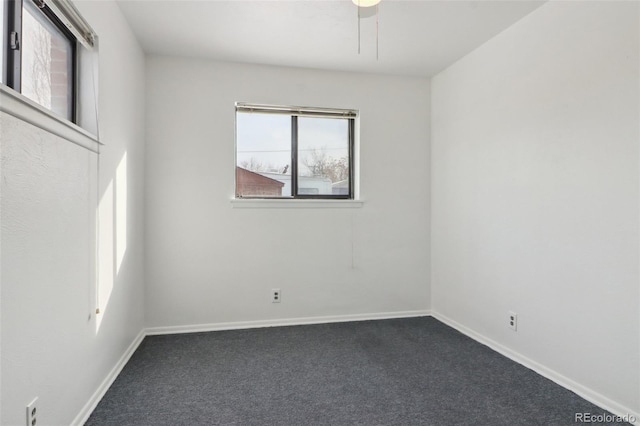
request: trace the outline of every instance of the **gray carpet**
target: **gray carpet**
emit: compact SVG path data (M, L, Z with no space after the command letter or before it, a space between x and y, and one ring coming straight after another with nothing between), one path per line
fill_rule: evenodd
M146 337L140 346L88 420L87 425L444 425L574 425L575 413L601 414L606 412L556 384L523 367L430 317L418 318L269 328Z

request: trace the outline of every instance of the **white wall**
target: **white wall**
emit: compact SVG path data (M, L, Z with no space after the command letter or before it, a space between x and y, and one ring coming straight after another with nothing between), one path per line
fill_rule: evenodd
M144 324L143 226L144 130L144 56L114 2L88 2L76 4L100 36L100 135L105 145L101 153L99 183L97 176L96 154L5 114L0 114L0 139L2 158L1 209L2 275L1 322L2 343L1 354L2 387L0 424L21 425L25 423L25 407L34 397L39 396L39 424L57 425L70 424L140 332ZM97 198L101 200L100 235L101 246L100 315L95 317L95 239Z
M636 2L550 2L432 79L432 309L437 313L563 376L618 410L640 412L640 357L638 244L639 134L639 14ZM519 320L517 333L507 328L507 310L517 311Z
M169 326L351 315L425 311L429 306L429 271L428 260L429 174L429 84L426 80L201 61L177 58L151 57L147 59L147 98L146 273L147 279L146 310L148 326ZM359 109L361 113L360 192L365 205L358 209L233 209L230 202L234 193L234 105L235 101ZM270 303L270 288L281 288L282 304Z

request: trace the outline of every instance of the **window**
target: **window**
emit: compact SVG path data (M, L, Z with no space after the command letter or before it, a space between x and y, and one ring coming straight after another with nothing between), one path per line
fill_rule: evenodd
M2 83L56 114L72 122L76 123L77 75L77 53L80 43L89 48L93 47L94 37L93 32L68 0L0 0L4 23L0 40L3 44L2 69Z
M353 199L354 124L356 112L351 110L270 106L238 103L236 107L236 198L293 198L316 199Z

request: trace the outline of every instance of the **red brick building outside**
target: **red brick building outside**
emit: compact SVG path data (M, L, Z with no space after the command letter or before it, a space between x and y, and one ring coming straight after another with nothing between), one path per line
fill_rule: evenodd
M254 172L244 169L240 167L236 167L236 196L240 197L245 196L252 196L281 197L284 183L264 176Z
M61 36L50 36L50 56L51 60L50 64L51 102L50 109L66 118L73 120L71 107L72 103L72 91L71 54L70 47Z

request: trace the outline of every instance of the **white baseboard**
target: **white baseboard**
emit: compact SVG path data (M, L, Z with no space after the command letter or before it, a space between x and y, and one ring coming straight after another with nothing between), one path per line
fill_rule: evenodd
M145 330L142 330L136 337L116 364L99 386L80 412L72 422L71 425L76 425L81 426L87 421L91 414L102 398L118 376L131 357L143 340L145 336Z
M402 318L429 316L430 310L420 310L416 311L408 311L344 315L330 316L306 317L286 319L261 320L253 321L228 322L178 326L152 327L145 330L146 335L156 335L186 333L215 331L270 327L328 323L361 321Z
M466 335L476 341L547 378L559 385L575 393L586 400L618 416L631 416L635 419L632 424L640 426L640 414L566 377L561 374L506 347L439 313L427 310L409 311L314 317L217 323L193 325L160 327L154 327L143 329L130 345L118 362L103 381L73 421L71 425L83 425L145 337L151 335L173 334L242 329L300 325L389 319L431 316ZM601 413L590 413L596 415Z
M312 324L373 320L429 316L431 312L427 310L422 311L411 311L333 316L314 317L257 321L230 322L194 325L146 328L140 332L82 409L71 424L80 426L84 424L107 391L146 336L153 335L199 332L241 329Z
M520 364L534 371L542 376L575 393L584 399L616 415L634 420L632 424L640 426L640 413L634 411L602 395L597 392L578 383L549 368L514 351L493 340L486 337L463 325L437 312L432 311L431 316L471 338L476 341L485 345L495 351ZM590 413L596 415L603 413Z

